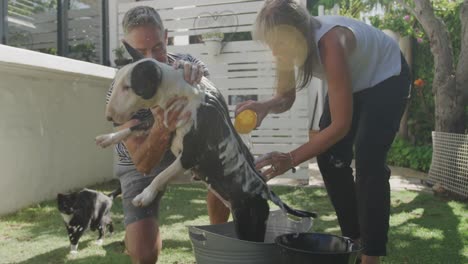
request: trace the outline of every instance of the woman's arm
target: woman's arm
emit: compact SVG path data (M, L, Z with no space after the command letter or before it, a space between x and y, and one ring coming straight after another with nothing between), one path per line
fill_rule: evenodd
M352 52L343 40L341 28L335 28L325 34L319 42L319 49L328 84L328 94L331 117L331 124L313 137L306 143L289 153L272 152L259 159L256 166L259 169L269 165L273 166L270 168L263 173L268 179L282 174L291 168L322 153L336 143L346 135L351 127L352 119L352 90L350 73L348 67L347 56Z
M250 100L241 103L236 106L235 114L238 114L246 109L250 109L257 113L257 127L261 125L261 123L265 117L269 113L281 113L286 111L290 109L294 102L296 97L295 80L295 73L293 68L292 70L278 71L278 82L275 96L270 99L261 102Z

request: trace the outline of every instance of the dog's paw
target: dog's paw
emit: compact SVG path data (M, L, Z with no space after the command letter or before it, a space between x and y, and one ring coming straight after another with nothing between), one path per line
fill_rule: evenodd
M77 254L78 252L78 245L71 245L70 248L70 254Z
M103 244L103 239L99 239L95 241L95 244L99 246L102 246Z
M97 145L101 147L101 148L105 148L113 144L114 143L113 136L114 133L109 134L101 135L100 135L95 138L96 144Z
M145 188L142 193L141 193L135 197L132 201L133 205L136 207L144 207L150 204L155 198L157 194L157 192L154 192L148 188Z
M123 140L129 136L132 132L129 128L128 128L116 132L97 136L95 139L97 145L103 148L105 148L109 146L117 143Z

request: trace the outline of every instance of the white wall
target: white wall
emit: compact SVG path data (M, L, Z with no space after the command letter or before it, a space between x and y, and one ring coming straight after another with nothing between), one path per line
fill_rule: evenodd
M0 200L0 215L14 211L25 206L55 197L57 193L109 180L113 177L112 164L113 157L111 148L103 150L95 146L94 137L98 134L111 131L112 126L104 119L105 94L115 73L114 69L93 64L0 45Z

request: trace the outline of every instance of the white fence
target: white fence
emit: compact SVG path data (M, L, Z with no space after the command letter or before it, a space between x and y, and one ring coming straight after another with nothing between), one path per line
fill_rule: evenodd
M274 95L275 73L275 64L270 49L254 41L247 41L234 41L226 42L219 55L208 54L208 48L204 43L177 45L167 47L170 52L189 53L206 63L210 72L211 79L226 98L232 118L236 103L248 99L254 99L261 100L269 98ZM111 50L119 45L118 40L123 38L123 31L121 27L122 18L126 11L138 5L147 5L157 9L170 36L182 36L197 35L215 31L227 33L240 32L251 32L257 13L265 1L221 0L182 0L178 1L166 0L121 3L114 7L117 12L117 21L111 17L110 24L115 23L118 27L118 34L110 38ZM290 151L308 141L308 133L310 125L310 118L312 110L308 108L310 103L316 101L317 95L309 97L309 89L304 89L298 93L296 101L292 109L280 115L268 115L261 126L252 133L253 153L257 155L273 151ZM308 179L308 163L304 163L295 175L287 175L291 177Z

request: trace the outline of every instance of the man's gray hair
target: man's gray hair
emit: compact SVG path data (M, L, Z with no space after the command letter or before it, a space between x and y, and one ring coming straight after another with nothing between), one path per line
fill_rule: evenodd
M151 25L156 27L160 29L161 33L165 30L160 16L157 11L153 8L148 6L137 6L127 11L124 16L122 23L123 29L125 34L129 33L133 28L140 26L147 25Z

